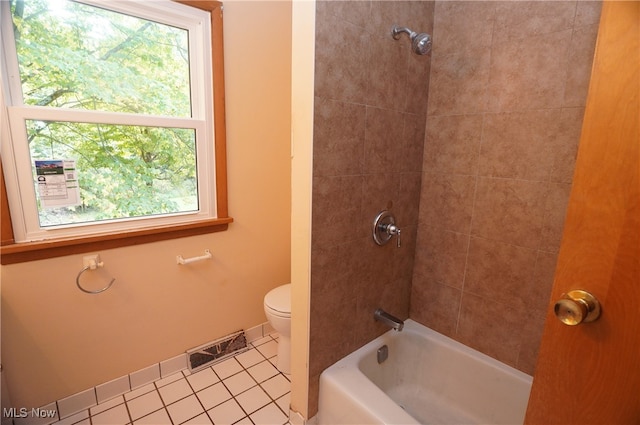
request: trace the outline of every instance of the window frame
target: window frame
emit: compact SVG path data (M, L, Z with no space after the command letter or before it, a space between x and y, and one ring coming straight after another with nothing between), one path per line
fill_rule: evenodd
M225 231L233 220L228 214L227 193L226 140L225 115L223 28L222 2L213 0L171 0L179 3L209 12L211 23L211 47L213 98L214 147L215 195L216 218L202 219L190 222L116 231L115 233L61 237L40 241L16 243L11 218L3 169L0 162L0 263L10 264L120 247L209 233ZM3 122L7 117L6 109L3 113Z

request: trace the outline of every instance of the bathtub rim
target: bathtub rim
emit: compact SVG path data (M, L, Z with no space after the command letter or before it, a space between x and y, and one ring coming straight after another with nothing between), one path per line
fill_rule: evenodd
M390 331L381 335L338 361L323 371L320 376L320 385L318 406L318 425L356 424L348 419L354 415L368 424L396 424L419 425L420 423L397 404L381 389L370 380L360 369L358 365L361 359L372 350L390 342L395 336ZM348 398L356 410L350 411L331 412L323 408L326 404L339 405L344 398ZM370 404L376 406L375 416L371 409Z
M360 363L363 358L376 350L382 345L390 343L397 338L401 338L404 333L416 334L420 337L432 340L437 344L442 344L458 352L471 356L478 361L492 367L496 367L517 381L531 388L533 377L517 369L419 323L411 319L406 319L404 323L404 329L400 332L391 330L370 341L325 369L320 375L320 382L318 408L318 416L319 424L343 424L351 422L341 422L341 418L348 418L352 412L343 411L336 417L325 408L327 404L339 402L341 397L348 397L358 409L357 413L369 419L367 423L388 424L398 423L398 419L404 424L419 424L415 418L410 415L390 398L386 393L367 377L360 368ZM376 406L374 415L368 405Z

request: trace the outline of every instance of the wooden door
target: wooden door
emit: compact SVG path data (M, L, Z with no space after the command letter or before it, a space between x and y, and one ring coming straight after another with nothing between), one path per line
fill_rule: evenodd
M546 322L525 423L532 424L640 424L640 161L639 102L640 80L640 1L604 1L592 74L574 180L552 293L550 310ZM592 293L601 302L602 312L598 320L573 326L564 325L554 316L553 305L563 294L574 289L582 289Z

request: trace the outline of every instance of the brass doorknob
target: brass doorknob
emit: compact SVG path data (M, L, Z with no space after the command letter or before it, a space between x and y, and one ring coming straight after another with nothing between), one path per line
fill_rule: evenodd
M601 309L598 300L591 294L582 290L574 290L562 295L561 299L555 303L554 310L556 317L563 323L567 325L572 326L585 322L591 322L595 320L599 317Z

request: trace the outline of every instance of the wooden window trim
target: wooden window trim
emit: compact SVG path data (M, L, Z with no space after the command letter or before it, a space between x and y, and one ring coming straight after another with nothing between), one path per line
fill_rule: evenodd
M118 233L73 237L59 238L42 241L15 243L3 171L0 163L0 229L1 235L0 262L4 265L114 248L216 232L225 231L233 220L228 214L227 187L225 106L222 2L210 0L172 0L180 3L210 12L212 39L212 64L214 99L216 194L217 218L176 225L171 225L117 232Z

